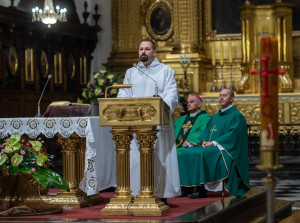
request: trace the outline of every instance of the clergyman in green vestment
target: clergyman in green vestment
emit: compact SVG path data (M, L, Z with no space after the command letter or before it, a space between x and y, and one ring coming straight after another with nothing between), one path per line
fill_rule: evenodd
M206 128L207 122L211 119L210 115L205 112L207 111L200 110L202 105L202 99L199 95L193 94L189 94L187 101L187 110L189 113L173 121L176 144L177 157L180 157L182 151L188 148L197 144L198 142L198 138L201 132ZM193 187L187 187L181 186L181 196L183 197L188 196L194 192L195 188Z
M232 103L234 99L234 92L229 89L223 89L220 93L219 98L219 102L222 108L212 118L208 123L206 127L199 137L199 142L197 146L191 147L182 151L178 158L180 181L181 186L192 186L205 185L205 189L211 191L223 191L235 196L243 196L249 189L249 174L248 151L248 142L246 121L244 117ZM189 198L199 198L199 196L193 196Z
M198 144L198 138L201 132L203 131L211 117L206 111L200 110L202 103L202 98L198 95L192 94L188 96L187 103L187 109L189 113L173 121L175 138L176 139L176 143L177 155L180 156L181 152L185 149L194 145Z

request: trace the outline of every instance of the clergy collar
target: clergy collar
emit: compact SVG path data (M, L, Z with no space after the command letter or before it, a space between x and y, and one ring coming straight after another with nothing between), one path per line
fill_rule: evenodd
M194 117L202 110L198 110L200 111L194 113L190 113L190 117Z
M233 106L234 105L231 105L226 108L224 109L221 109L221 112L223 112L227 110Z

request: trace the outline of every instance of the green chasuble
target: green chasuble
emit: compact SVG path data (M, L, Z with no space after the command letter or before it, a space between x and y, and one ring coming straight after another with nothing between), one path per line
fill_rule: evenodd
M200 134L205 128L207 124L207 123L211 118L211 116L204 111L200 110L196 116L194 117L190 117L190 114L185 115L173 121L175 137L176 141L177 154L179 157L182 151L183 150L187 148L182 147L183 141L187 141L191 143L198 144L198 139Z
M181 185L186 186L194 186L206 183L210 183L225 180L226 184L226 188L232 195L241 196L245 194L249 189L249 174L248 151L248 146L247 125L244 116L237 110L236 106L233 106L223 112L220 111L214 115L208 123L206 127L199 137L199 145L184 150L178 158L180 181ZM214 141L219 145L204 148L200 147L203 141ZM222 149L221 151L218 147Z

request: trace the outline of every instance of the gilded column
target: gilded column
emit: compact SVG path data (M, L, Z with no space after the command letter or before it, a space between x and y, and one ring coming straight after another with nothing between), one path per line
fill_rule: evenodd
M157 131L152 129L152 127L139 127L141 128L136 128L132 131L135 131L137 135L137 139L140 146L139 150L140 152L140 172L141 184L139 194L135 199L133 204L130 209L132 214L138 216L160 216L168 214L170 212L170 208L156 196L154 194L155 190L154 189L154 143L157 138Z
M112 0L112 23L113 47L113 51L129 51L133 50L135 52L137 51L141 38L140 21L141 23L140 12L140 4L141 6L140 0L121 0L123 1L116 0Z
M129 194L131 193L130 186L130 160L129 156L130 148L130 143L133 138L132 133L129 131L124 131L112 130L111 132L113 136L112 139L115 141L116 145L116 159L117 181L117 188L116 190L117 194L114 198L131 198L133 197Z
M199 23L200 19L199 4L199 0L174 0L174 13L176 16L174 19L174 34L175 44L173 48L173 53L181 53L184 51L188 53L193 53L198 52L199 44Z
M116 167L117 183L117 187L116 191L117 195L110 199L110 201L101 211L101 215L131 215L131 211L129 209L133 198L131 194L130 185L130 159L129 155L130 149L130 143L133 139L132 132L128 129L117 129L113 127L113 129L111 132L113 136L112 137L116 144Z
M153 155L154 149L153 145L155 140L158 139L156 135L158 131L138 131L137 134L137 139L139 143L140 147L139 149L140 153L140 161L141 187L140 191L139 191L141 195L138 197L156 197L153 195L154 191L154 164Z
M80 182L83 178L84 174L85 162L85 157L86 143L86 139L84 138L80 138L79 140L79 144L78 151L76 155L76 178L77 182Z
M69 138L65 138L59 135L59 137L58 141L61 145L62 146L63 164L63 176L64 178L69 184L70 189L70 193L76 193L80 191L78 186L79 186L76 176L76 159L75 159L80 137L78 136L74 133Z

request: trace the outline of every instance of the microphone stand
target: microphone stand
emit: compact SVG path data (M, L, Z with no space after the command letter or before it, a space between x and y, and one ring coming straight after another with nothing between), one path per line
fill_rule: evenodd
M40 103L45 90L48 83L51 78L52 75L50 74L49 73L47 81L44 87L41 95L38 102L38 115L37 113L36 117L41 117L40 108Z
M142 70L138 68L136 63L134 63L133 66L135 68L145 75L153 81L155 82L155 95L152 96L154 97L159 97L158 92L158 87L157 82L143 71Z

